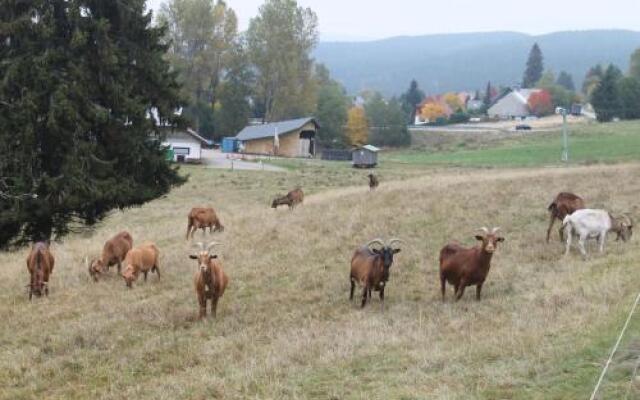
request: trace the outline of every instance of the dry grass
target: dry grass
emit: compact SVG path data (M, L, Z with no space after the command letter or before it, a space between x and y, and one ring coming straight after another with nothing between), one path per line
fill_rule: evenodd
M28 302L24 287L27 281L26 250L0 254L0 398L99 399L168 399L185 398L266 399L301 398L338 399L560 399L588 397L610 345L640 284L638 239L624 245L610 241L605 256L595 255L586 263L575 254L563 260L561 243L544 244L548 203L557 191L569 189L584 195L590 205L637 212L639 164L561 169L383 171L383 183L376 193L367 193L365 172L337 168L310 168L284 173L228 172L191 168L192 180L163 199L124 213L115 213L91 236L73 236L53 247L56 259L49 298ZM215 206L227 230L214 236L226 244L220 253L231 283L219 305L217 321L196 322L197 305L192 283L195 263L187 258L190 248L185 239L187 210L198 204ZM484 225L502 226L507 240L498 250L480 303L469 290L460 303L439 302L436 253L449 238L471 243L475 228ZM131 291L114 274L97 284L91 283L82 260L85 255L98 253L104 240L121 229L129 229L136 243L153 239L161 249L162 281L152 274L146 284L139 281ZM399 236L407 242L394 263L386 297L387 309L381 314L377 298L364 311L348 301L348 263L354 247L375 236ZM307 202L293 212L268 209L270 196L299 184L307 190Z

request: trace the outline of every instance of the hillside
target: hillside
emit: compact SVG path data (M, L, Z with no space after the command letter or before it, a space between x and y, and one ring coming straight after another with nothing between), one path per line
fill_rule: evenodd
M620 30L561 32L536 36L510 32L450 34L390 38L384 40L365 42L328 42L320 43L314 54L316 60L327 65L335 77L345 85L350 94L365 89L376 89L387 95L399 94L406 89L411 79L417 79L422 88L431 93L453 90L466 90L483 89L489 80L496 84L509 85L520 82L529 51L534 42L538 42L545 56L545 65L557 72L565 70L573 75L576 85L580 85L588 68L598 63L613 63L626 70L631 52L640 46L640 32Z
M544 243L549 199L561 189L581 193L590 204L637 214L638 185L625 185L640 174L640 163L540 168L477 168L495 156L489 142L477 149L489 153L471 168L446 168L457 163L455 152L451 163L406 159L392 153L376 170L383 184L374 192L368 192L366 171L351 169L347 163L291 160L299 165L284 172L223 171L188 165L190 181L167 196L134 209L113 213L91 234L73 234L53 246L56 262L48 297L28 302L25 286L28 276L24 261L27 249L0 253L0 344L0 399L205 399L575 399L588 397L638 290L640 244L635 236L630 243L608 242L605 255L594 254L585 262L575 252L565 258L555 232L552 243ZM194 248L184 239L187 211L192 205L214 204L226 230L210 237L225 243L218 252L231 281L218 307L218 319L199 322L192 277L198 266L187 257ZM471 245L478 226L501 226L507 240L499 246L479 303L470 287L461 302L440 301L437 252L450 238ZM121 229L130 230L137 244L150 239L160 247L161 281L153 273L145 283L142 278L129 291L113 271L99 283L90 282L83 259L98 253L104 240ZM354 248L376 236L398 236L405 241L393 264L382 313L377 297L363 310L349 300L348 264ZM640 386L630 384L640 338L640 315L635 315L600 392L604 399L638 398ZM300 184L308 195L295 211L269 209L270 197ZM628 125L623 136L638 134L634 126ZM592 130L571 134L592 136Z

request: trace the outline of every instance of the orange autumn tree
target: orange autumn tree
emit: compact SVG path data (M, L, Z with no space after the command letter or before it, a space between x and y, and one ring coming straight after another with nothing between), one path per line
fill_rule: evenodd
M528 106L531 113L537 116L543 116L548 115L553 113L553 104L551 95L549 91L545 90L541 90L531 94L528 100Z
M457 93L450 92L445 94L443 98L445 102L450 108L451 110L455 111L459 109L464 109L464 105L461 100Z
M434 122L441 117L446 118L446 109L442 104L434 102L429 102L424 105L420 111L420 116L424 119L430 122Z
M346 135L350 144L354 146L360 146L366 144L368 139L368 125L364 109L361 107L352 107L348 112L348 118L346 128Z

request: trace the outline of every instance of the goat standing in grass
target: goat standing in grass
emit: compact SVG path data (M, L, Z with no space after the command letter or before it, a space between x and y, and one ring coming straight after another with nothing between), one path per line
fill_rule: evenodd
M572 231L579 238L578 245L582 255L586 260L587 256L585 245L586 240L590 238L597 238L599 241L599 252L603 253L606 240L606 236L608 232L614 232L618 235L616 240L622 239L625 242L631 238L632 234L633 222L629 216L613 217L607 210L589 209L576 210L573 214L565 216L563 223L564 233L566 237L566 241L565 256L569 254L572 238Z
M497 248L497 243L504 241L504 238L496 234L500 228L494 228L490 231L487 227L482 227L483 234L475 236L476 240L481 241L481 245L471 248L466 248L454 242L447 244L441 249L440 256L440 275L442 298L443 302L445 299L445 290L446 282L454 286L456 301L462 297L467 286L476 286L476 297L479 302L482 288L490 269L491 259L493 254Z
M556 220L563 221L566 216L571 214L577 210L586 208L584 201L581 197L569 192L560 192L548 207L548 210L550 214L550 222L547 231L546 241L549 242L552 228ZM559 235L561 240L564 240L563 233L563 227L561 226L559 230Z
M200 250L197 254L188 256L192 259L197 260L198 264L198 270L194 277L194 284L199 306L199 319L206 317L207 300L211 299L211 313L215 319L219 297L221 298L228 284L229 280L222 267L222 264L217 255L211 253L211 250L221 243L212 242L205 248L204 243L198 243L199 249Z
M389 276L389 271L392 265L394 255L402 250L399 248L394 248L393 244L402 241L395 238L386 243L381 239L374 239L369 242L355 251L351 261L350 284L351 282L350 300L353 300L356 283L360 284L363 288L363 294L361 307L365 307L367 300L371 300L371 290L378 291L380 296L382 310L384 310L384 292ZM382 247L378 249L370 247L374 244L378 244Z

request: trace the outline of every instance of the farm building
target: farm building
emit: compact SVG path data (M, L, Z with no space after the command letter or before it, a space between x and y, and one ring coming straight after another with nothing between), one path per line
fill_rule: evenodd
M260 125L251 125L244 128L236 137L240 143L244 153L253 154L272 155L288 157L312 157L315 155L316 147L315 139L320 126L314 118L302 118L300 119L290 120L264 124Z
M207 145L208 141L191 129L183 129L171 128L162 144L173 151L173 161L178 162L200 162L202 145Z
M488 109L487 113L489 117L495 117L505 119L509 119L523 117L530 115L530 112L528 104L529 97L534 93L540 91L540 89L515 89L501 98L492 106Z
M380 149L374 146L370 145L366 145L352 150L352 163L353 167L360 168L372 168L376 166L378 161L377 160L378 153Z

